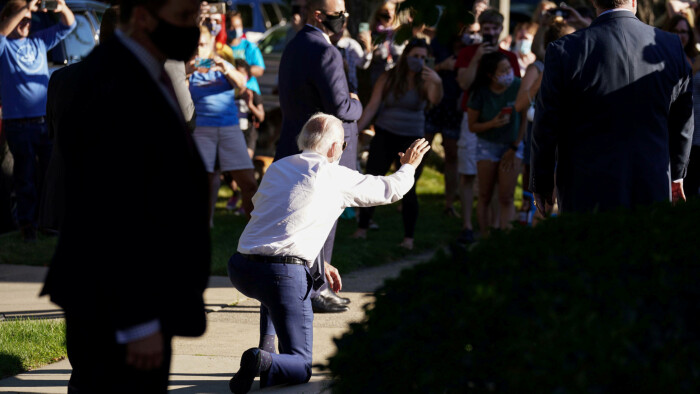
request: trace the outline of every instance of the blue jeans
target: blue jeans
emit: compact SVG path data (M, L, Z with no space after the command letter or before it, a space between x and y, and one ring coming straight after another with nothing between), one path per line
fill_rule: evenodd
M283 384L299 384L307 382L311 376L313 333L313 313L309 296L312 282L308 267L303 265L256 262L250 261L236 252L228 263L229 278L236 289L246 296L256 299L261 302L261 336L277 333L280 354L272 353L272 364L265 378L261 378L261 387Z
M13 179L17 202L17 219L20 225L36 225L36 216L39 192L40 187L36 184L38 180L43 180L50 160L53 143L48 134L48 128L46 123L25 123L21 124L3 121L3 131L7 137L8 146L14 158Z

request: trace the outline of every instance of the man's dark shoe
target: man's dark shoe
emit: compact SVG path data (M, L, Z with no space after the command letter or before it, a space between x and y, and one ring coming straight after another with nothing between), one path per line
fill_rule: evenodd
M469 244L474 242L474 235L472 230L468 229L463 229L460 234L457 240L460 243L465 244Z
M315 313L337 313L344 312L348 310L347 306L336 303L332 298L320 295L311 299L313 311Z
M37 238L37 233L35 228L31 225L25 225L20 228L21 235L24 242L36 242Z
M259 348L251 348L244 352L241 358L240 367L239 371L232 378L229 383L230 391L235 394L244 394L249 391L255 378L259 374L261 363L261 352Z
M328 288L320 292L320 296L331 299L331 302L333 302L340 305L346 305L350 304L351 300L350 299L345 297L341 297L336 293Z

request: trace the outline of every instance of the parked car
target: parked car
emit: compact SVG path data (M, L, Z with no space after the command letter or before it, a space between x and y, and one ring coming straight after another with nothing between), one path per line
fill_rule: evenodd
M287 3L282 0L226 0L227 9L236 10L241 13L245 33L248 40L257 43L266 31L274 26L287 24L291 16L291 11Z
M109 5L101 2L90 0L66 0L66 3L75 15L77 26L75 30L48 53L48 57L50 72L56 69L66 65L78 62L87 56L99 42L99 32L102 16ZM59 16L50 12L47 13L37 12L32 14L32 31L38 31L54 25L59 22Z

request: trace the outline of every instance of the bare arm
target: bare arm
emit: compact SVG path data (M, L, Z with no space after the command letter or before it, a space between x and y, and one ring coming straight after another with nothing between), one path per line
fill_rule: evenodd
M259 77L263 76L265 70L263 67L257 66L252 65L251 67L250 65L251 75L251 76L255 77Z
M75 21L75 17L69 7L65 4L65 0L58 0L58 6L55 12L61 14L60 19L61 23L65 26L71 26Z
M31 11L37 11L37 4L38 0L30 0L26 6L21 8L15 13L0 22L0 35L7 37L13 32L22 19L26 17L31 18Z
M387 77L385 72L378 78L377 82L374 87L370 100L366 107L365 107L361 117L358 121L358 129L361 130L365 129L374 117L380 106L383 92Z
M521 81L521 84L517 96L515 104L515 111L519 112L528 109L539 89L539 86L541 82L541 74L535 66L529 65L525 74Z
M459 85L462 90L468 90L472 84L475 78L478 67L481 57L485 54L497 51L497 47L486 43L484 43L479 46L470 62L468 67L464 68L460 68L458 71L457 80Z
M263 104L256 105L254 104L252 94L248 102L248 105L250 109L252 114L257 118L259 122L263 122L265 118L265 113Z
M441 101L443 97L443 90L442 81L438 74L433 70L425 66L424 67L422 73L422 78L425 83L424 88L426 91L428 100L434 105L438 105Z
M222 72L226 78L233 88L242 88L246 83L246 79L245 75L240 72L234 67L229 63L225 61L221 58L217 56L214 56L213 60L218 70Z

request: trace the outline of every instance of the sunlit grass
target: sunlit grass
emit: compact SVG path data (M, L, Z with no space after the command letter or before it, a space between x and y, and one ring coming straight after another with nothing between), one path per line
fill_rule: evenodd
M65 322L61 320L17 320L0 322L0 378L15 375L24 371L31 370L61 359L66 356L65 339Z

